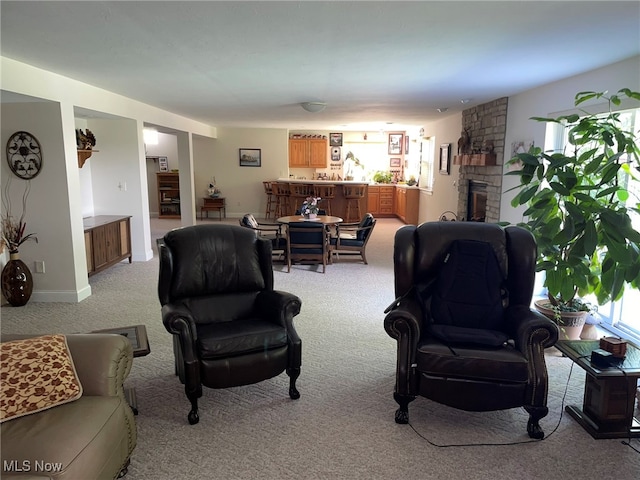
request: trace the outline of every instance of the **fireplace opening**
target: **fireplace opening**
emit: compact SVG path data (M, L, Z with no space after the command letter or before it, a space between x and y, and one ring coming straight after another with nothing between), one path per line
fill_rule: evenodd
M485 222L487 214L487 183L473 180L470 180L469 183L467 205L467 221Z

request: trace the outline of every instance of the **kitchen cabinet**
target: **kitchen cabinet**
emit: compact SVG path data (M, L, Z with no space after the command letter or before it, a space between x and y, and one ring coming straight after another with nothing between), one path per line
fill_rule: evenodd
M382 217L394 215L394 197L395 187L392 185L370 185L368 191L367 211L375 216L380 216Z
M394 211L394 195L396 187L392 186L380 186L380 196L379 211L379 215L384 216L388 216L393 215Z
M180 201L179 173L175 172L158 172L157 177L158 205L158 218L181 218Z
M417 225L418 221L419 199L419 189L396 186L394 207L396 216L397 216L406 223Z
M130 216L102 215L83 219L86 258L88 274L90 276L128 258L130 264L132 260L131 247Z
M289 167L298 168L327 168L327 157L328 143L326 139L289 139Z

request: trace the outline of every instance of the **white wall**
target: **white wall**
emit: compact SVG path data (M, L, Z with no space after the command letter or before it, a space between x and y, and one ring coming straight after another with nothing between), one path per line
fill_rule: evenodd
M198 158L194 164L195 178L194 192L199 202L206 194L206 189L212 176L216 177L217 184L221 190L221 196L226 199L227 216L239 218L248 213L263 217L266 206L266 196L262 182L288 175L288 131L284 129L243 129L218 127L217 138L206 145L194 135L194 150L199 152ZM244 167L239 165L239 148L261 149L261 167ZM209 159L204 155L205 151L209 153ZM195 148L201 146L201 151Z
M438 220L443 212L448 211L457 212L458 196L458 180L459 166L453 164L453 156L455 155L462 124L462 114L458 113L444 118L439 121L425 124L424 129L424 137L433 137L433 153L434 165L433 190L429 195L421 191L419 211L419 222L432 221ZM444 175L439 172L439 166L440 144L452 143L450 175ZM423 152L423 156L428 153Z
M20 247L21 257L31 270L35 272L34 261L45 262L45 273L34 273L34 286L33 301L79 301L91 294L87 278L81 215L82 209L79 184L79 172L76 153L73 111L55 102L35 103L2 104L1 142L5 146L8 139L14 132L22 130L29 132L37 138L42 148L43 165L41 173L31 180L31 191L28 198L26 215L27 233L37 233L38 243L28 241ZM12 214L19 217L22 213L21 198L27 181L17 178L9 169L4 160L1 164L3 192L9 184L9 191L12 201ZM79 242L83 242L79 250L74 247ZM65 155L70 148L74 156Z
M556 82L510 97L508 104L507 126L504 163L511 159L511 146L514 141L534 141L536 146L544 146L545 124L529 119L534 116L541 117L554 116L555 113L574 109L574 98L577 93L583 91L608 91L612 93L626 87L636 91L640 90L640 55L630 59L602 68ZM519 183L516 176L505 176L503 180L503 192L500 213L501 221L516 223L522 220L523 208L515 209L510 204L516 192L505 192ZM507 169L505 165L505 174Z

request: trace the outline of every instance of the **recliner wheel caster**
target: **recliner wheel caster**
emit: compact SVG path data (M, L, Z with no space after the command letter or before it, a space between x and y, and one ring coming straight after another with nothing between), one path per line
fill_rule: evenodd
M408 411L405 411L400 408L396 410L395 415L395 422L399 424L408 424L409 422L409 416Z
M193 425L198 423L199 421L199 416L197 411L193 410L191 410L188 415L188 421L190 425Z
M527 431L530 438L542 440L544 437L544 433L540 426L538 422L530 419L527 424Z

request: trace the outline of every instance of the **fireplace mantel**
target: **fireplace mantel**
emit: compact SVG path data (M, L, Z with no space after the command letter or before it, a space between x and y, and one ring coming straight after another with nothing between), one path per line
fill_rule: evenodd
M489 154L466 154L458 155L454 156L454 165L463 165L486 166L495 166L497 157L493 152Z

